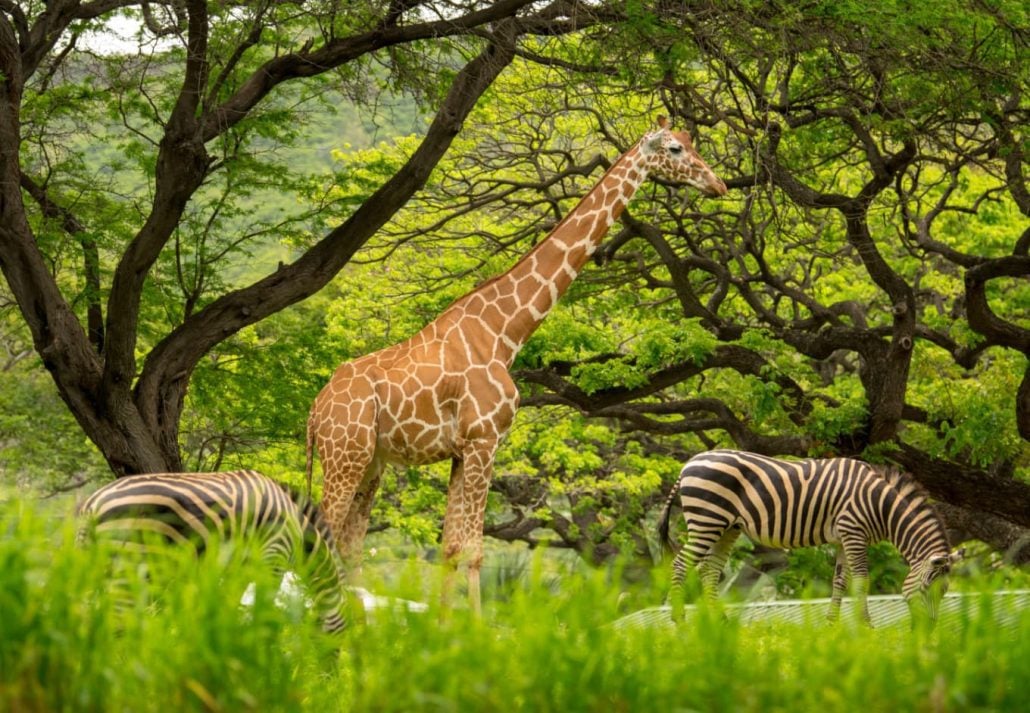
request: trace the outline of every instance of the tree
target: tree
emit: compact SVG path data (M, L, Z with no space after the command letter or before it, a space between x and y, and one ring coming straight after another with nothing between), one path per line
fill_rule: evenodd
M534 3L527 0L484 2L325 2L304 8L287 3L125 2L62 0L56 2L0 3L0 176L0 268L31 332L33 345L71 412L117 474L180 469L179 422L190 379L199 360L224 339L319 290L423 184L485 89L505 69L527 36L558 36L594 23L607 10L575 2ZM297 231L296 217L225 237L228 217L238 217L258 187L295 189L297 177L280 162L262 161L261 152L285 148L304 138L296 126L299 104L337 88L336 98L362 95L375 62L384 65L384 81L421 92L436 114L419 145L390 178L374 188L342 223L326 231L293 260L241 285L231 284L227 272L254 240L275 228ZM120 11L142 21L138 55L99 56L84 47L85 37ZM114 157L96 156L106 148L71 143L77 132L117 146ZM170 286L179 304L162 303L157 296Z
M702 203L667 185L641 191L598 257L521 352L516 368L524 405L498 465L487 532L499 538L564 546L602 562L621 550L647 554L647 518L690 453L721 445L791 456L843 454L901 462L933 493L951 524L1004 550L1027 535L1028 487L1027 217L1025 12L1017 2L933 5L822 3L804 6L736 1L623 5L624 17L601 5L500 3L478 11L458 3L372 5L292 18L269 6L261 44L241 42L240 8L208 22L211 87L197 106L214 112L285 57L313 75L283 78L205 148L216 159L183 209L141 285L135 334L138 376L107 365L115 291L158 195L160 143L183 88L164 67L187 56L180 50L150 61L146 94L139 95L141 59L94 58L72 50L57 70L32 73L21 109L25 214L65 307L32 298L40 277L20 300L49 345L56 315L78 320L83 338L64 337L45 359L96 353L95 412L125 425L107 442L128 443L124 430L152 440L165 469L175 442L206 468L231 460L295 471L305 408L337 363L406 338L474 284L506 268L573 206L608 164L663 113L692 129L702 153L732 188L728 199ZM315 129L292 120L298 109L371 97L375 80L414 93L437 117L426 136L344 153L332 188L298 168L290 147ZM396 472L376 503L373 527L400 526L421 541L433 540L447 472ZM21 242L1 233L0 260L14 275ZM353 47L356 55L325 72L305 63ZM73 126L101 147L52 141ZM453 89L462 76L483 93L463 103ZM98 154L129 164L124 172L94 170ZM432 162L409 165L428 142L437 148ZM506 18L488 26L467 18L505 11ZM283 214L275 193L303 197ZM131 389L101 376L129 373ZM179 433L182 409L197 420ZM454 30L442 41L426 25Z
M462 155L413 203L408 221L396 221L380 247L394 259L397 245L415 241L423 248L474 239L483 264L461 267L483 278L495 272L569 209L602 170L645 127L649 86L659 86L665 110L699 132L702 149L740 201L697 205L671 190L645 191L599 256L606 265L581 277L515 363L524 409L563 407L628 435L584 438L582 426L548 442L556 452L602 452L600 463L614 462L603 441L643 443L653 453L672 457L722 445L777 455L852 455L902 463L937 498L952 525L1003 550L1026 539L1030 510L1027 396L1030 391L1026 313L1030 268L1025 146L1027 45L1018 3L968 7L962 2L920 13L903 3L882 5L875 16L852 4L817 5L805 10L742 2L716 8L707 3L663 4L649 22L628 23L600 55L565 54L566 73L545 97L532 91L533 79L496 95L484 131L465 134ZM534 488L497 479L507 506L487 529L495 535L537 542L537 527L549 526L567 547L607 549L611 534L639 531L642 515L629 527L617 525L618 513L661 498L654 490L628 498L597 487L595 460L580 467L556 454L528 460L525 441L497 471L540 479ZM646 42L656 54L635 59L623 50ZM426 273L420 287L431 290L437 277ZM1030 562L1030 547L1013 554Z

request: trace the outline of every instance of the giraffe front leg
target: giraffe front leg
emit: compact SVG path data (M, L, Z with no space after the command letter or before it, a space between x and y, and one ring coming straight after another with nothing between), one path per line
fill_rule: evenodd
M456 566L459 561L464 561L467 567L468 595L470 607L477 616L481 613L480 571L483 557L483 530L487 497L497 443L497 439L479 439L466 445L460 467L452 468L452 482L449 488L447 514L444 526L445 539L444 546L446 558Z
M468 567L469 599L471 607L478 616L481 612L480 571L482 566L485 516L490 483L493 475L493 466L498 442L497 438L480 442L474 452L466 457L464 495L470 506L470 521L465 531L466 536L462 547L468 551Z
M453 604L453 594L456 583L456 572L461 549L458 528L463 516L457 511L462 507L464 482L464 474L463 461L459 458L453 458L449 482L442 536L444 560L444 574L441 597L441 602L444 612Z

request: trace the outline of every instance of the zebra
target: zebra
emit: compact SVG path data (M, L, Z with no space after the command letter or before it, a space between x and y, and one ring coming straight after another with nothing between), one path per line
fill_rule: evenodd
M689 537L674 559L670 596L674 620L682 617L682 584L688 567L695 563L705 596L714 598L721 573L735 539L743 532L756 544L785 548L838 544L828 619L837 620L849 575L856 591L858 611L865 623L871 624L867 605L868 583L867 546L886 539L896 546L910 567L901 590L911 609L920 599L932 621L936 619L937 605L948 584L945 576L965 552L961 549L951 552L943 523L913 479L896 468L876 466L849 457L788 461L737 450L714 450L695 455L684 466L659 519L659 540L673 548L669 527L672 505L679 495Z
M326 631L338 632L347 622L342 567L328 527L317 504L283 484L252 470L227 472L191 473L157 473L123 477L100 488L80 504L78 514L86 519L78 533L79 544L96 539L113 540L128 551L153 554L152 540L195 547L198 556L214 543L244 540L256 543L263 559L281 574L288 564L298 567L307 580L309 595Z

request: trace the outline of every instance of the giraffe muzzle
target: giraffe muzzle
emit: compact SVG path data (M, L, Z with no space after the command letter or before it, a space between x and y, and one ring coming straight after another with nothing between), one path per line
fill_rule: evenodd
M711 180L701 190L706 196L713 197L725 196L728 190L726 184L720 179L713 175Z

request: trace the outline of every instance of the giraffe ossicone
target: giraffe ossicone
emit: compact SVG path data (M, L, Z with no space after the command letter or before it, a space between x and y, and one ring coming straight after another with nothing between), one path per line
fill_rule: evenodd
M708 196L724 196L727 187L698 155L687 132L671 130L665 117L658 117L658 127L621 156L576 207L543 239L506 272L487 281L459 299L408 340L342 364L316 398L309 414L307 440L307 476L310 483L315 445L324 472L323 512L344 558L359 560L373 500L385 464L421 465L448 459L452 462L443 532L444 559L453 569L461 559L467 564L469 601L477 612L480 605L479 579L486 500L496 449L510 428L520 397L508 370L520 349L579 273L644 180L651 175L699 189Z

